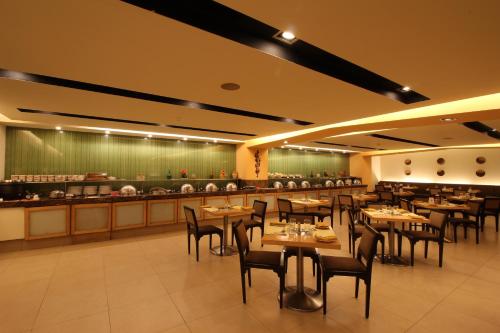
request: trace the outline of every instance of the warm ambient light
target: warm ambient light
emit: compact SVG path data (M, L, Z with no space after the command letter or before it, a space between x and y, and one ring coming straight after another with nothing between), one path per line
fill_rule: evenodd
M215 139L214 138L213 142L216 143L219 141Z
M56 126L55 129L59 131L62 129L60 126Z
M293 33L288 31L285 31L281 34L282 38L283 38L289 41L290 41L296 38L294 34Z
M359 151L349 150L343 150L332 148L312 147L308 146L292 145L286 145L282 147L284 147L288 148L290 151L292 148L295 149L303 150L305 149L328 152L343 152L356 153Z
M282 143L287 144L288 144L288 140L287 142L286 140Z
M148 138L152 138L154 136L152 134L148 134Z
M108 130L106 130L105 133L107 135L109 135L111 132Z
M189 139L186 137L184 137L183 140L186 141Z
M401 88L401 91L406 92L412 91L410 90L412 89L408 86L405 86Z
M457 120L457 118L441 118L440 120L443 122L451 122Z

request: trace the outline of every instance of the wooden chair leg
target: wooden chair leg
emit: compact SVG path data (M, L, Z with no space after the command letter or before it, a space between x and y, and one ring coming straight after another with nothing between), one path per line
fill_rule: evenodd
M209 247L211 250L212 246L212 234L210 234L209 237Z
M500 231L499 230L499 216L498 213L495 217L496 228L496 232Z
M241 276L242 290L243 303L246 304L246 293L245 276L245 272L241 272Z
M315 262L313 258L311 258L312 262L312 271L314 277L316 273L315 266Z
M384 237L382 238L381 239L381 249L382 247L381 256L381 263L384 264L385 264L385 237Z
M453 226L454 242L457 243L457 227L458 227L456 223L454 223Z
M283 270L280 274L280 292L279 290L280 296L280 309L284 308L283 307L283 302L285 279L285 273Z
M475 229L476 233L476 244L479 244L479 225L480 224L476 223L475 227L476 231Z
M196 260L199 261L199 239L200 238L196 237Z
M415 244L414 242L410 242L411 252L411 266L414 266L414 248Z
M424 258L427 259L428 253L428 242L429 241L425 240L424 253Z
M356 277L355 282L355 298L358 298L359 288L359 279L360 281L359 277Z
M443 242L439 242L439 267L442 267L443 256L444 244Z
M253 240L253 228L254 227L250 228L250 242L254 241Z
M467 237L468 231L467 233L468 226L465 224L463 224L464 234L464 239L467 239Z
M190 254L190 246L191 240L190 242L191 237L190 239L190 235L188 232L187 236L188 240L187 238L188 242L188 254Z
M351 243L351 239L354 238L350 235L349 235L348 239L349 245L348 243L349 247L349 253L353 252L351 250L352 245Z
M322 283L323 289L322 287L323 301L323 314L326 315L327 307L327 284L326 277L327 276L323 275Z
M365 318L369 319L370 303L370 297L371 285L371 281L365 281L366 288L365 305Z
M316 284L317 292L320 293L321 293L321 280L322 274L320 265L318 260L317 264L316 275Z
M402 254L402 235L400 234L398 234L398 256L401 256Z
M220 256L223 256L223 234L221 234L220 237L220 247L221 251L220 252Z
M249 267L247 272L248 276L248 284L250 288L251 286L251 270Z

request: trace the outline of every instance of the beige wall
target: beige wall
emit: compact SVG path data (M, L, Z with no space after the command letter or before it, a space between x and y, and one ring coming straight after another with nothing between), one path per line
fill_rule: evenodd
M373 191L375 183L376 185L377 180L373 173L372 164L372 156L363 156L359 154L354 154L350 156L349 166L350 164L350 175L352 176L361 177L364 184L368 185L367 191Z
M373 157L381 160L380 161L379 171L376 164L372 164L373 171L380 174L380 180L391 181L420 182L431 182L457 184L473 184L500 185L500 148L485 148L483 149L451 149L422 152L406 153ZM483 169L487 174L483 177L478 177L475 173L477 169ZM476 163L476 158L480 156L486 157L486 163L482 164ZM441 157L446 160L443 165L439 165L436 160ZM444 176L437 176L438 169L442 169L446 172ZM408 166L403 163L407 159L411 159L411 164ZM411 170L411 175L405 175L405 169Z
M5 163L6 143L6 126L2 125L0 125L0 180L3 180L5 177Z
M247 180L264 180L268 179L268 163L269 165L268 150L266 149L259 149L261 162L260 163L260 172L258 176L255 173L255 159L254 155L257 150L247 148L245 144L237 145L236 152L236 169L238 173L239 178Z

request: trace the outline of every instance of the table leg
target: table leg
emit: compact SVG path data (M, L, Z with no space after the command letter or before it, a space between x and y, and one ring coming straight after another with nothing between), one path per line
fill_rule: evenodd
M223 244L222 248L219 246L214 247L211 249L211 253L215 255L221 255L221 250L223 256L231 256L237 254L238 252L237 248L228 244L229 224L229 217L226 215L223 220Z
M394 222L390 221L389 224L389 231L388 235L389 247L389 254L384 257L384 261L386 264L402 266L408 266L408 262L404 259L401 257L395 255L395 237Z
M303 249L298 247L297 254L297 284L298 285L286 288L284 296L284 303L287 308L294 310L308 312L314 311L320 309L323 305L320 293L313 289L304 287L304 264Z

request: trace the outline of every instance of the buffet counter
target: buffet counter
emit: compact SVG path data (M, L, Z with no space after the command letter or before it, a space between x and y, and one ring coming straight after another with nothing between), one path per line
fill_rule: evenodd
M106 196L56 199L42 198L38 200L17 200L0 202L0 241L22 240L30 242L45 239L66 238L70 244L72 239L87 235L102 235L101 239L110 239L114 234L125 230L132 235L134 230L141 230L148 229L152 232L164 232L166 228L158 228L185 222L183 211L183 206L189 206L194 209L201 223L214 218L204 214L200 208L204 205L222 206L227 202L234 205L251 206L254 200L262 200L268 203L267 213L272 214L277 211L277 198L295 199L308 198L318 199L322 194L336 199L337 194L354 194L366 192L366 185L352 185L354 186L289 189L264 188L249 190L183 193L170 193L163 195Z

